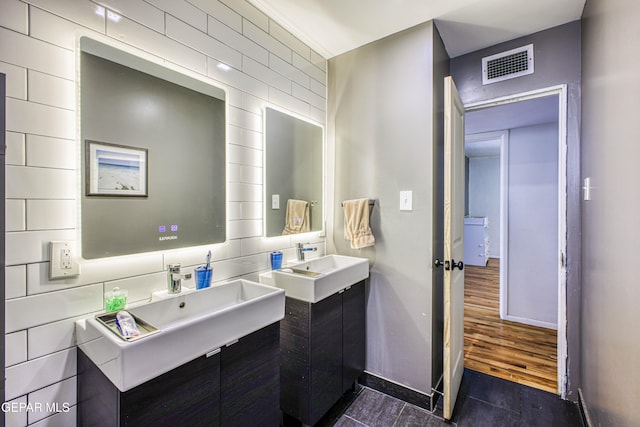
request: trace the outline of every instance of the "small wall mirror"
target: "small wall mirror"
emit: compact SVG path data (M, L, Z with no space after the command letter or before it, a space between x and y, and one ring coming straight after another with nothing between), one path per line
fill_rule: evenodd
M82 162L81 219L82 257L88 259L225 242L226 236L226 120L225 93L222 89L89 38L83 36L80 40L80 103Z
M265 226L265 236L270 237L323 230L324 221L323 184L323 127L272 108L268 106L265 110Z

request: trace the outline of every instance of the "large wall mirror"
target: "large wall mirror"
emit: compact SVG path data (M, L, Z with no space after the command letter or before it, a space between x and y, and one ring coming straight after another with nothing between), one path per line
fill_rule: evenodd
M266 107L265 115L265 235L269 237L322 230L324 222L323 183L323 162L324 144L323 127L272 108Z
M80 41L80 134L82 151L81 228L83 258L89 259L225 242L226 236L226 120L225 93L222 89L90 38L82 37Z

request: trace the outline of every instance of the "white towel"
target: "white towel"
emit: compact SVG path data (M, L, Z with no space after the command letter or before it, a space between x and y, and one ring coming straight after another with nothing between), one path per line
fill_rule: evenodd
M343 202L344 218L345 221L344 230L345 239L350 241L352 249L358 249L375 245L375 239L369 224L369 199L356 199Z
M287 202L287 208L285 220L285 226L282 235L292 234L305 233L310 231L309 208L309 202L301 200L289 199Z

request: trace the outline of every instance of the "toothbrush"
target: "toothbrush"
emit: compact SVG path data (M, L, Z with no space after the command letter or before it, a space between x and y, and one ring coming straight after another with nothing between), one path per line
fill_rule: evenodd
M206 257L206 265L205 270L209 270L210 268L211 255L211 251L209 250Z

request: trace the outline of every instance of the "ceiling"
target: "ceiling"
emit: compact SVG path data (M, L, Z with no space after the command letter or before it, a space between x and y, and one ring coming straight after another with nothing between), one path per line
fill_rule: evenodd
M465 134L472 134L531 126L558 121L558 95L551 95L492 107L468 111L465 114Z
M450 58L454 57L562 24L580 19L586 0L248 0L253 4L324 57L328 59L353 49L402 30L430 20L435 20Z
M468 135L505 130L550 123L558 122L559 112L558 94L486 108L465 112L465 134ZM500 140L496 139L479 142L465 143L465 153L467 157L478 157L497 156L500 152Z

